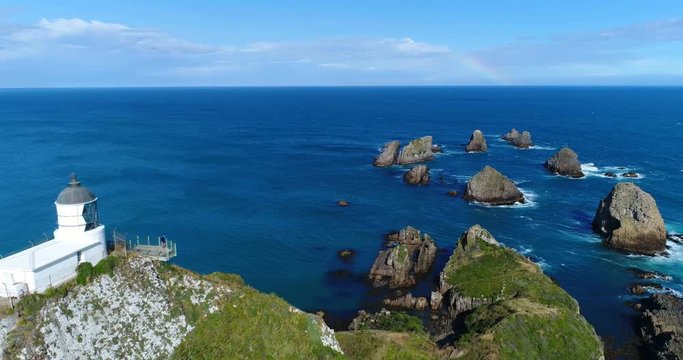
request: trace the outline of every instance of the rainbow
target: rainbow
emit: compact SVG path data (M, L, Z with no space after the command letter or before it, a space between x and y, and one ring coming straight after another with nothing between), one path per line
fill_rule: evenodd
M488 64L474 55L460 54L455 58L464 66L494 83L502 85L512 85L513 81L507 76L489 64Z

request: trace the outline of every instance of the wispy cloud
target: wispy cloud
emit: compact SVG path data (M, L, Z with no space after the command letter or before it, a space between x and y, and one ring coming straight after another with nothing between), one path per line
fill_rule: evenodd
M641 50L652 46L665 46L672 54L683 55L683 19L673 19L578 34L567 34L543 40L532 38L468 52L461 52L451 46L420 41L408 37L396 38L332 38L298 42L275 42L263 41L240 45L228 44L208 44L186 40L152 29L137 28L122 24L73 18L69 19L42 19L33 25L0 24L0 86L81 85L231 85L254 84L468 84L557 82L572 78L657 75L666 74L683 75L682 56L656 56L657 52ZM27 76L17 76L20 71Z

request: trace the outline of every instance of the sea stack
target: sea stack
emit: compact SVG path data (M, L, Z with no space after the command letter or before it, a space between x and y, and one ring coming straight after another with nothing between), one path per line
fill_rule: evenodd
M485 138L483 134L480 130L475 130L472 134L470 138L469 142L466 146L466 151L471 152L487 152L487 144Z
M506 134L501 138L507 141L511 144L519 148L528 148L533 146L533 141L532 143L530 132L526 131L520 132L513 128Z
M432 150L432 136L426 136L414 140L402 148L395 163L402 165L406 165L425 161L432 160L434 157Z
M381 167L385 167L393 165L397 161L400 145L399 141L394 140L394 141L389 142L384 145L380 155L374 159L374 166Z
M403 178L405 182L411 185L424 185L428 184L430 180L429 173L429 168L425 165L417 165L412 168L404 174Z
M580 178L585 176L581 169L581 165L578 159L578 155L571 149L566 147L563 148L546 161L544 165L550 171L556 174L576 178Z
M430 304L438 321L432 323L442 339L459 336L456 345L463 355L457 358L478 359L604 359L603 345L593 328L581 315L577 301L545 275L538 266L514 250L501 245L487 230L478 225L474 225L461 235L451 256L440 274L438 289L431 293ZM460 319L464 319L467 326L455 330L453 324Z
M467 184L466 191L464 196L467 200L485 203L492 205L510 205L518 202L523 203L525 202L524 196L514 183L495 169L487 165L470 179Z
M666 237L666 228L662 217L652 196L635 185L635 183L618 183L607 196L601 200L592 223L594 231L604 236L603 243L607 246L622 251L649 255L653 255L665 251Z
M417 274L422 274L427 272L433 263L436 255L436 245L429 235L423 234L418 230L412 227L408 226L396 233L388 235L389 246L383 250L380 251L369 273L369 278L375 287L386 286L393 288L411 286L415 284Z

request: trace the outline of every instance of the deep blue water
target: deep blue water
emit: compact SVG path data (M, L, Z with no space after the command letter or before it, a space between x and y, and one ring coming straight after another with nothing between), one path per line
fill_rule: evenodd
M0 219L0 254L7 255L52 232L56 219L53 202L72 170L100 197L100 217L107 226L134 235L166 233L179 244L178 264L203 273L218 271L238 273L257 289L274 292L307 311L325 309L329 314L348 315L374 299L360 278L366 275L387 231L410 224L432 235L441 249L441 261L450 254L459 234L476 222L490 230L497 239L537 260L543 268L579 301L583 313L601 335L624 340L632 335L627 286L635 280L628 267L663 271L674 277L666 286L683 291L683 248L672 245L670 257L628 256L605 249L589 227L598 202L620 179L603 178L597 174L620 166L645 176L634 181L655 197L670 232L683 232L683 163L683 88L248 88L198 89L108 89L0 90ZM430 134L446 151L429 164L435 182L419 189L401 183L402 168L377 169L370 162L384 142L394 139L404 141ZM523 207L485 208L445 195L449 189L463 191L467 178L488 163L516 181L533 201ZM582 161L598 167L586 179L574 180L549 175L542 166L543 161L564 145L572 146ZM518 151L497 138L512 127L530 130L538 148ZM462 146L477 127L487 135L490 151L485 154L465 154ZM351 264L341 263L335 252L348 246L359 251ZM328 273L342 268L353 275L341 281ZM349 208L338 208L336 201L343 198L353 203ZM418 291L428 291L431 279L426 278Z

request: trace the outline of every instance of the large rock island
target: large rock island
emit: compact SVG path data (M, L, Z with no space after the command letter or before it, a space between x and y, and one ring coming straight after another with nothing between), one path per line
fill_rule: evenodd
M483 133L479 130L475 130L472 134L468 143L466 146L466 152L487 152L487 145L486 140Z
M387 167L395 164L402 165L407 165L432 160L434 159L434 150L441 152L440 148L432 145L432 136L425 136L413 140L401 149L399 141L395 140L389 142L384 145L379 155L374 158L373 165L379 167Z
M546 161L544 165L548 170L556 174L576 178L580 178L585 176L581 169L581 164L578 159L578 155L571 149L566 147L563 148Z
M428 234L423 234L418 230L409 225L398 232L386 236L389 243L386 249L380 251L369 273L369 278L375 287L386 286L393 288L411 286L415 284L417 275L426 273L434 262L436 251L436 247L434 242Z
M432 142L432 136L426 136L414 140L402 148L398 156L396 163L400 165L406 165L431 160L434 158Z
M523 204L525 201L524 196L514 183L509 179L493 168L487 165L470 179L467 184L466 191L464 196L467 200L480 202L495 205L510 205L518 202Z
M390 166L396 163L400 146L400 142L395 140L385 144L379 156L374 159L374 165L378 167L385 167Z
M456 323L463 327L453 345L455 349L451 354L451 358L475 359L604 359L602 344L591 325L581 316L577 301L545 275L538 266L515 251L500 245L491 234L480 226L475 225L462 234L453 253L441 274L439 289L432 294L432 307L441 311L441 316L451 320L449 330L454 331L452 324Z
M653 197L633 183L618 183L606 197L601 200L592 223L594 231L604 236L603 243L609 247L626 252L654 255L665 251L667 233L664 222Z

